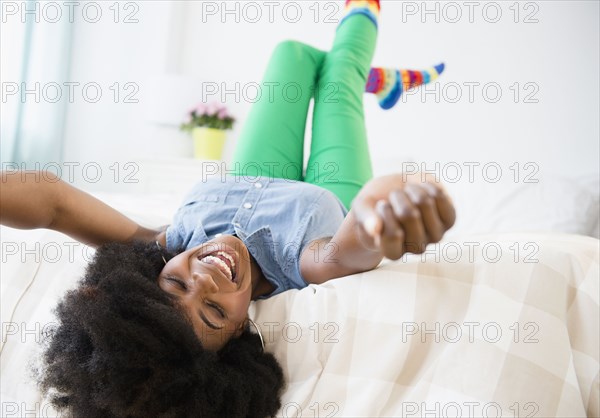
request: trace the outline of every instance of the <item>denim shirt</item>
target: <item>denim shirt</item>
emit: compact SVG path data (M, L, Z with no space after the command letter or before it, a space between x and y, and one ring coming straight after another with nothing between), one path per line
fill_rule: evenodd
M242 240L260 267L265 277L276 289L271 293L258 299L270 297L289 289L300 289L308 286L300 271L300 256L304 248L313 240L334 236L348 212L344 205L332 192L312 184L284 179L265 177L225 176L211 178L199 183L188 193L166 232L167 249L174 252L195 247L222 234L235 235Z

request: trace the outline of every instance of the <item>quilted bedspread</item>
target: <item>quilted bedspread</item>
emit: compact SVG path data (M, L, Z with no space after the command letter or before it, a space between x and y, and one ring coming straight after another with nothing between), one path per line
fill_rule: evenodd
M489 416L524 417L599 417L599 240L573 235L528 233L470 237L429 247L427 253L385 262L376 270L285 293L254 304L254 317L264 334L267 350L272 351L283 365L288 384L280 416L335 417L355 416L434 417L474 417Z
M250 314L262 330L268 350L282 363L287 383L279 416L290 417L402 416L407 417L503 416L508 417L599 417L599 240L578 235L525 233L521 234L470 235L430 246L424 255L409 255L398 261L385 260L377 269L251 303ZM17 231L2 227L3 251L2 276L2 325L1 384L3 417L54 416L47 402L42 399L31 379L30 367L39 355L39 336L53 321L50 312L63 292L74 285L83 272L89 252L69 238L51 231ZM47 253L39 260L32 256L22 256L22 245ZM62 253L52 262L56 249Z

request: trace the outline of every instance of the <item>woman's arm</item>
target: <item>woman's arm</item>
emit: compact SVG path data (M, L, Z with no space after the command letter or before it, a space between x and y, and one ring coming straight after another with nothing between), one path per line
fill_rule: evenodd
M301 272L306 281L317 284L335 278L370 270L376 267L384 257L396 260L408 252L418 254L424 252L427 244L439 242L445 233L455 222L455 212L450 198L436 180L430 176L396 174L373 179L365 185L352 203L352 208L333 238L312 242L301 254L300 264Z
M110 242L127 242L135 239L154 240L160 232L142 227L122 214L88 194L69 185L50 172L19 171L19 172L2 172L0 188L0 224L15 228L24 229L46 228L61 232L89 245L97 246Z
M309 283L320 284L332 279L374 269L379 264L383 257L382 252L375 248L369 248L361 241L357 232L358 224L353 210L350 210L334 237L312 241L303 251L300 258L300 268L303 278Z

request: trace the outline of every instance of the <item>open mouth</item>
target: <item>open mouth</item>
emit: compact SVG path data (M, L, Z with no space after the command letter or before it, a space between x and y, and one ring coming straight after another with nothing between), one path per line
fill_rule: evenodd
M203 256L199 258L201 262L214 265L231 281L237 284L237 276L236 265L234 257L227 252L220 250Z

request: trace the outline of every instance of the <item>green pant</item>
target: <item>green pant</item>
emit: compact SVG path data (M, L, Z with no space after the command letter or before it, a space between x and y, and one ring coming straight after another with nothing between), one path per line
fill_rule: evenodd
M366 16L358 14L344 21L337 29L334 45L329 53L295 41L284 41L277 46L271 57L262 86L262 95L253 106L239 138L233 157L233 169L237 175L259 175L307 182L331 190L348 208L361 187L373 176L368 147L363 108L363 97L377 38L377 28ZM307 116L310 102L314 96L314 103L311 148L308 164L304 173L303 164L304 140Z

